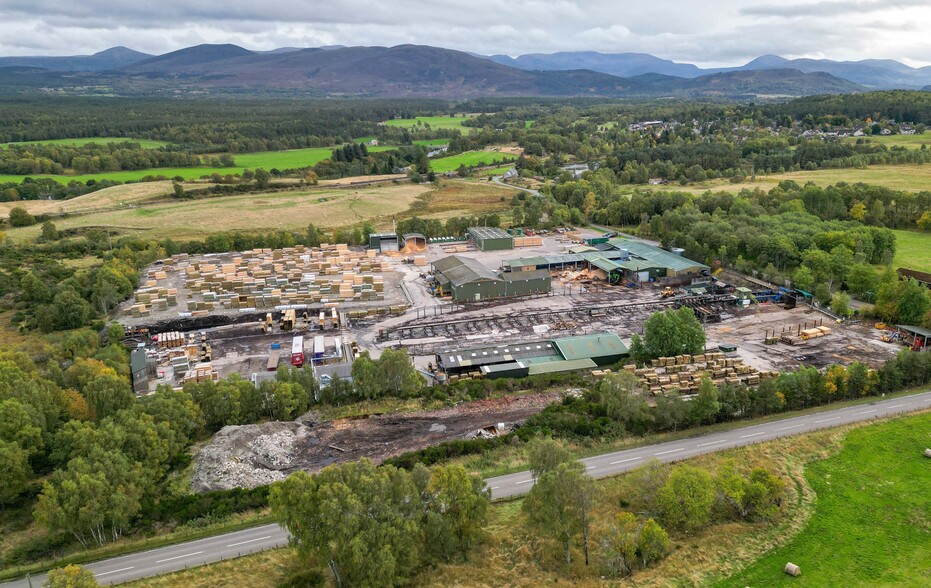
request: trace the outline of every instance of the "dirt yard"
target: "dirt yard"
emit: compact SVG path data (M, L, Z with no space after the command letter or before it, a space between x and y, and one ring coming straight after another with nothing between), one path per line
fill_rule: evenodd
M424 448L449 440L466 438L481 428L498 424L521 422L562 397L561 393L545 393L533 395L483 400L439 410L383 415L360 419L342 419L321 423L312 411L293 422L272 422L259 425L229 426L223 428L195 458L192 490L202 492L239 487L252 487L282 479L296 470L317 471L328 465L368 458L377 463L406 452Z
M831 364L849 364L856 360L877 368L901 349L900 345L881 342L879 331L864 323L854 323L836 324L829 317L807 307L786 310L780 305L764 304L740 311L737 315L718 324L708 325L706 329L707 344L710 349L726 342L738 345L737 353L747 364L764 371L793 369L805 365L821 368ZM825 337L809 340L797 345L778 343L768 345L764 343L767 332L797 332L800 325L804 328L821 324L831 329L831 333Z

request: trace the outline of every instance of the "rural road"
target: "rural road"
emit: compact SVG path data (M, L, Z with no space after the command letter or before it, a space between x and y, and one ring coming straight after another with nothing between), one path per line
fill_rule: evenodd
M631 449L582 459L589 475L598 478L629 471L652 459L669 462L783 437L890 415L911 412L931 408L931 391L922 393L777 420L772 422ZM110 585L214 562L287 544L289 534L275 523L244 530L101 561L87 565L102 585ZM527 493L534 483L528 471L486 479L495 500ZM27 579L1 584L0 588L28 588ZM38 588L45 579L45 574L32 578L32 586Z
M521 191L526 192L536 197L542 197L539 191L505 183L503 180L503 176L492 176L492 182L505 187Z

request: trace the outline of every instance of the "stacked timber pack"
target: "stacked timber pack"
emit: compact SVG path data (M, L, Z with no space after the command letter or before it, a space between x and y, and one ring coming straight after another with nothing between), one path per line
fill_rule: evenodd
M778 372L761 372L750 366L745 365L741 359L725 357L725 353L716 352L696 355L680 355L673 357L663 357L652 360L649 367L639 369L633 364L624 366L624 369L638 376L644 389L650 390L651 395L665 395L676 391L684 395L696 393L703 378L709 378L718 386L726 384L743 384L749 386L757 386L764 379L777 377Z
M214 310L248 310L286 305L306 305L337 301L346 303L384 300L384 282L382 272L392 271L388 262L380 258L375 250L351 251L346 244L324 244L317 248L300 246L278 249L255 249L228 256L199 256L177 255L147 273L144 287L136 293L136 303L130 309L132 316L148 316L147 312L167 309L178 304L177 288L168 288L168 282L183 283L187 296L185 301L186 309L194 316L203 316Z

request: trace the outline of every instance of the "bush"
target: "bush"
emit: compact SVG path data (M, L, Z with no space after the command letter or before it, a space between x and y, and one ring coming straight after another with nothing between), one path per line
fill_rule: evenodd
M321 587L325 585L326 577L320 570L314 569L297 570L292 573L283 581L278 584L278 588L310 588Z
M30 226L36 223L35 217L27 212L23 207L14 207L9 212L9 219L12 227L23 227Z

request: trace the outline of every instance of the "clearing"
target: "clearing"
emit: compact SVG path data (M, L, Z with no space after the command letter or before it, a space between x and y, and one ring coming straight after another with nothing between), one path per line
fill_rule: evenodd
M48 140L28 141L8 143L0 145L0 147L6 147L14 145L32 145L36 144L53 145L80 146L92 143L101 144L130 142L139 144L143 148L148 149L152 149L171 144L169 142L163 141L144 139L140 139L125 137L99 137L95 138L71 138Z
M828 186L843 182L851 184L862 183L886 187L892 189L914 192L931 190L931 166L914 164L902 164L900 165L879 165L862 168L845 168L795 172L757 176L755 181L750 179L736 184L725 180L716 180L684 186L673 183L662 185L638 186L629 186L630 189L647 189L671 191L699 194L709 191L717 192L722 191L735 193L745 189L761 189L767 192L783 180L792 180L802 185L808 182L821 186Z
M39 178L51 178L61 183L76 181L84 183L91 179L98 180L107 179L121 182L138 181L148 176L182 177L186 180L192 180L218 173L222 175L242 173L244 169L254 169L258 168L286 170L313 166L331 156L333 147L324 147L289 150L231 154L237 164L233 167L208 167L158 168L73 175L0 175L0 183L7 182L21 183L26 177ZM367 148L371 152L389 151L397 148L392 146L371 146Z
M138 183L115 186L66 200L26 200L14 202L0 202L0 218L8 218L9 210L15 207L25 208L32 215L47 214L84 214L105 209L136 205L149 200L173 194L172 182L167 181Z
M871 143L885 145L889 147L898 146L903 146L910 149L920 149L921 145L931 144L931 134L915 134L913 135L873 135L861 137L851 137L846 139L847 142L855 143L859 139L863 139Z
M804 475L817 494L814 514L802 532L786 545L766 554L742 572L722 583L722 587L775 586L928 586L931 579L931 561L927 558L931 548L931 470L922 452L930 443L931 412L853 430L846 436L842 452L828 459L809 464ZM782 572L785 563L791 561L801 567L802 575L794 579Z
M437 173L444 173L457 170L462 164L467 168L474 167L484 167L490 165L498 165L505 162L513 161L517 159L515 155L498 151L484 151L469 151L446 157L437 158L430 160L430 166L433 171Z
M480 429L499 424L520 422L562 398L562 393L549 392L522 396L479 400L437 410L379 415L361 419L342 419L322 422L312 411L292 422L270 422L259 425L226 426L195 456L192 489L196 492L256 486L283 479L296 470L315 472L330 464L354 461L366 457L378 464L388 458L451 440L467 438Z
M896 237L896 252L893 262L894 268L902 267L925 272L931 272L931 233L923 233L915 231L899 230L894 230Z
M387 126L414 129L426 129L428 124L430 129L456 129L465 130L470 128L462 126L463 121L474 117L474 115L461 115L459 116L429 116L405 119L394 119L383 122Z
M252 231L262 229L299 229L311 224L324 228L348 226L367 220L373 221L406 211L417 197L429 191L432 186L400 183L347 189L322 189L239 195L177 201L131 207L57 219L55 223L59 230L78 228L101 228L114 229L123 234L161 238L189 239L202 238L214 232L231 230ZM15 240L37 237L41 227L35 226L10 230L7 235Z

